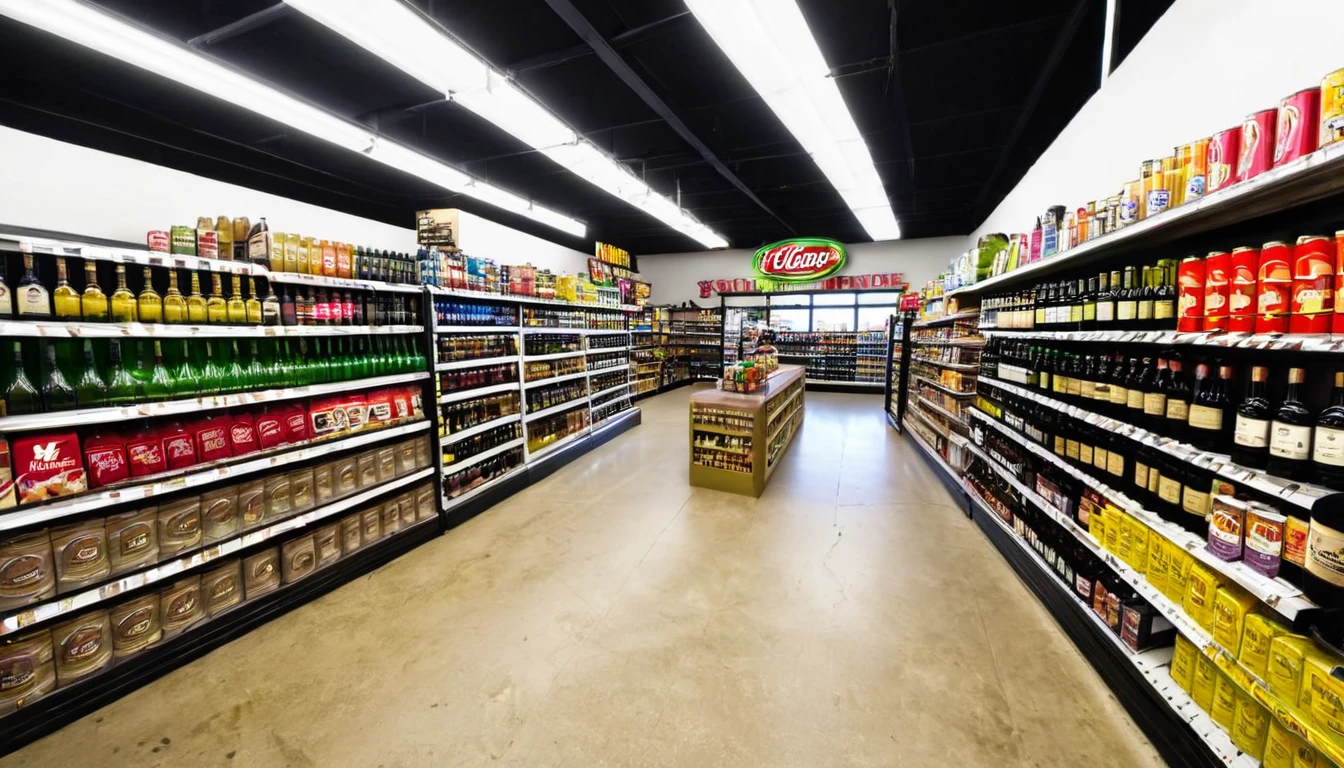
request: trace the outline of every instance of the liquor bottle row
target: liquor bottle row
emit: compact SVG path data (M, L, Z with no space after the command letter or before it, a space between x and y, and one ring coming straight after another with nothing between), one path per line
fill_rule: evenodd
M981 300L980 328L1058 330L1160 330L1176 328L1177 296L1177 263L1175 259L1163 259L1152 265L1101 273L1097 276L1049 282L1016 292L986 296Z
M591 375L589 379L591 391L598 392L626 383L628 379L628 373L624 370L609 372Z
M751 453L742 454L726 453L716 449L693 446L692 453L692 463L699 466L747 474L752 473L754 457Z
M469 334L460 336L450 335L438 335L438 363L445 363L510 356L516 356L518 352L518 334Z
M1279 371L1272 390L1268 367L1252 365L1239 382L1237 369L1213 359L1199 358L1190 365L1175 352L1128 358L1122 353L1083 354L1018 344L992 344L986 355L996 369L991 375L1048 392L1049 396L1211 452L1229 452L1233 462L1291 480L1316 482L1335 489L1344 489L1344 372L1335 372L1329 403L1318 409L1310 404L1306 368L1292 367Z
M264 451L358 434L424 418L419 387L393 387L298 401L235 408L182 419L139 420L129 423L97 424L77 430L33 432L11 437L8 446L0 440L0 510L15 504L29 504L77 495L92 490Z
M627 326L627 316L621 312L586 309L582 310L543 308L524 306L522 310L522 327L540 327L603 330L625 330Z
M446 393L467 390L518 381L518 369L516 364L509 363L466 369L439 372L439 385L441 393Z
M618 368L627 368L629 364L629 359L626 353L622 352L616 353L602 353L590 352L586 358L587 368L590 371L595 371Z
M448 499L456 498L488 482L515 470L523 464L523 451L521 447L505 452L455 472L445 473L444 485L445 493Z
M518 310L514 307L505 305L466 303L439 298L435 298L434 303L438 324L442 326L487 326L516 327L518 323Z
M740 411L706 408L696 408L692 414L692 425L750 433L754 427L754 417L749 413L744 413Z
M592 404L592 424L595 428L608 419L628 410L632 407L629 394L625 391L612 393Z
M100 607L53 626L20 633L0 646L0 668L18 670L0 695L0 715L7 715L59 689L89 678L128 661L247 602L289 586L385 538L438 515L431 484L423 484L394 498L372 504L313 530L300 531L276 545L253 551L243 557L220 560L149 593L143 593L106 608ZM157 536L152 511L148 521L120 527L119 544L110 542L104 552L108 557L129 543L143 550ZM67 561L79 561L88 555L87 536L76 551L66 547ZM30 553L21 560L29 569L42 558Z
M583 336L568 334L529 334L524 339L524 354L530 356L581 351L583 347Z
M565 438L582 432L590 426L590 413L588 408L576 408L529 422L527 426L528 448L529 452L536 453Z
M157 401L364 379L424 370L425 361L414 338L361 338L353 339L281 339L249 340L245 346L233 341L206 339L155 341L90 340L77 341L13 342L8 367L0 376L4 384L0 415L18 415L104 406L120 406Z
M857 362L852 359L848 359L829 357L811 357L806 360L806 377L811 380L845 382L851 382L856 380Z
M443 463L447 467L459 461L463 461L522 437L522 424L516 421L446 444L443 448Z
M1134 652L1172 643L1175 630L1129 584L1124 581L1094 552L1048 516L1031 504L1009 483L990 467L979 461L972 461L967 470L966 479L973 492L988 504L1044 561L1052 574ZM1047 464L1039 468L1043 487L1048 488L1067 477L1064 473L1052 470ZM1035 487L1036 483L1030 478L1024 481L1028 487ZM1010 443L1004 449L1013 450Z
M541 410L586 398L589 392L587 382L581 379L568 381L553 385L533 388L527 391L527 409L530 414Z
M750 452L752 445L751 437L728 435L701 431L695 433L692 442L693 448L711 449L736 453Z
M584 372L586 367L583 357L574 357L555 360L539 361L524 361L525 381L531 382Z
M410 255L271 230L264 216L251 225L248 218L219 216L213 223L209 217L199 217L195 227L175 225L168 231L149 231L146 244L151 251L216 259L243 261L277 272L299 273L330 277L353 278L399 283L417 283L415 261Z
M227 485L120 514L84 520L0 540L0 561L27 563L22 574L6 581L0 593L0 610L11 610L89 587L108 579L163 563L185 553L341 499L429 466L429 446L426 437L346 455L324 462Z
M24 272L14 291L13 301L0 271L0 319L81 321L86 322L191 324L345 326L408 324L419 323L418 296L376 294L372 291L346 291L302 288L276 295L275 286L267 282L265 297L253 285L252 276L229 275L228 291L222 274L206 272L211 290L207 296L201 292L201 271L189 271L188 293L179 290L179 269L147 266L133 273L124 265L85 260L81 288L72 283L65 258L56 257L55 284L49 287L38 274L32 254L23 254ZM99 267L115 272L115 287L109 295L100 285Z
M603 334L588 337L588 346L589 350L596 351L604 349L616 349L623 348L629 345L629 337L624 334Z
M483 396L475 399L445 404L441 405L441 435L446 437L481 424L521 412L518 392L508 392L499 394Z

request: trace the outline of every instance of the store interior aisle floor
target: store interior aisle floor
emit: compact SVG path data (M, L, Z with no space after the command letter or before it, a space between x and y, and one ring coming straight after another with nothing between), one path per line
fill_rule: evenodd
M809 393L803 430L759 501L687 486L687 388L644 401L643 424L446 535L176 671L0 762L0 766L64 765L109 766L597 766L997 766L1162 765L1161 760L1085 660L993 548L957 508L911 442L887 427L875 396Z

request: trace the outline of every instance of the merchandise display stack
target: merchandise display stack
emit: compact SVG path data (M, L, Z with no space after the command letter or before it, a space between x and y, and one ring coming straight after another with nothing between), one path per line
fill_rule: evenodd
M905 383L907 404L904 422L918 444L954 475L958 475L965 464L965 437L969 431L967 411L974 396L980 353L985 341L976 328L976 318L953 317L948 319L916 322L911 325L911 349Z
M747 391L732 391L726 387L692 394L690 408L690 484L695 486L758 497L803 423L805 371L800 366L781 365L762 380L736 381L735 388Z
M442 530L431 460L431 423L423 410L429 382L422 298L408 258L270 232L263 221L239 229L242 247L235 256L233 222L202 220L200 226L150 234L151 251L15 236L0 239L0 266L17 281L0 304L0 334L4 339L0 451L0 708L6 744L22 743L310 599L426 540Z
M632 397L643 397L657 394L661 389L665 353L659 342L660 335L666 323L670 322L670 312L664 308L645 307L641 312L632 330L631 362L630 371Z
M720 340L722 331L720 316L710 310L669 307L644 308L633 332L632 371L635 383L635 396L652 395L699 380L717 380L722 373Z
M911 325L913 312L903 312L889 318L887 331L888 347L886 354L888 368L885 374L884 393L888 422L899 433L902 429L904 413L909 406L906 382L912 358L913 346L908 340L912 334Z
M957 386L942 378L929 388L967 402L973 440L964 488L978 524L1052 611L1129 707L1146 709L1146 721L1192 749L1192 762L1230 765L1342 765L1344 630L1337 611L1344 603L1344 333L1344 234L1337 219L1344 142L1315 149L1320 107L1309 88L1233 128L1142 165L1139 179L1073 213L1052 207L1042 219L1044 232L982 239L981 249L959 257L945 284L948 301L978 300L985 343L977 378ZM941 357L921 375L967 359ZM944 333L930 321L915 334ZM951 328L970 335L966 320L955 319Z
M721 315L715 310L672 308L665 341L670 355L685 363L690 380L717 380L722 374L722 357L721 340L723 332Z
M569 302L517 296L477 294L470 298L433 288L441 466L444 477L444 504L453 523L469 515L458 509L494 488L502 488L553 457L608 431L613 425L638 423L629 393L631 338L628 318L634 307L577 306Z
M780 331L775 334L775 343L780 358L790 363L805 365L807 384L843 385L861 390L881 391L884 386L887 348L887 331L878 331L840 331L808 332Z

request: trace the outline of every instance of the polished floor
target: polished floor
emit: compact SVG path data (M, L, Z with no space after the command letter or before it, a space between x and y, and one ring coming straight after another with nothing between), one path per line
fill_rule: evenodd
M876 396L808 393L805 427L759 501L687 486L686 388L643 402L643 424L447 535L251 633L2 761L0 766L497 766L930 766L1161 766L1161 760L1094 672L973 524L957 509L910 442L888 429Z

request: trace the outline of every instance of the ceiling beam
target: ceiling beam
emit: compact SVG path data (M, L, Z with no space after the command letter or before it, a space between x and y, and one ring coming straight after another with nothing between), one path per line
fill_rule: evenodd
M192 38L188 40L188 45L194 48L210 46L267 25L289 12L290 8L284 1L278 3L246 16L233 22Z
M890 56L885 87L886 95L890 98L893 111L893 121L900 129L903 156L907 160L906 164L910 183L915 184L915 161L908 110L901 78L900 52L898 38L899 0L888 0L889 18L889 44Z
M646 105L658 115L685 141L689 144L725 179L756 205L774 218L791 234L796 234L794 228L768 206L690 129L676 112L660 97L651 88L573 4L570 0L546 0L548 5L594 52Z
M992 37L1013 33L1021 35L1039 27L1051 25L1065 18L1065 14L1054 14L1001 26L988 28L907 48L900 53L906 55L948 45L968 42L984 37Z
M531 70L544 68L564 63L568 61L592 55L596 52L588 45L582 44L558 51L542 54L521 60L505 69L512 75ZM690 15L690 10L685 10L640 26L632 28L609 38L608 42L614 47L622 47L650 37L652 33L661 31L669 23Z
M986 179L973 204L974 213L982 220L989 213L982 209L997 179L1004 169L1016 145L1040 102L1046 88L1076 33L1093 0L1078 0L1071 14L1057 33L1051 50L1030 92L1021 106L1018 119L1010 132L992 172Z

